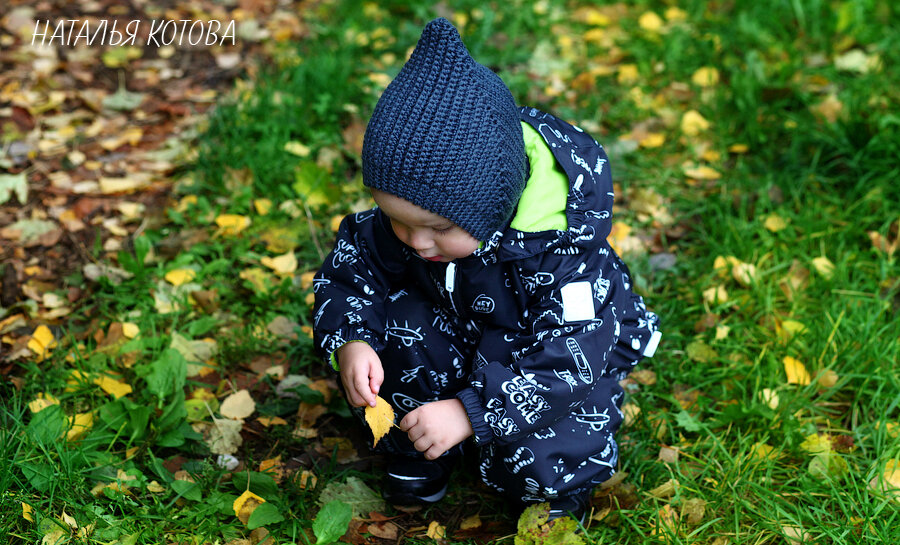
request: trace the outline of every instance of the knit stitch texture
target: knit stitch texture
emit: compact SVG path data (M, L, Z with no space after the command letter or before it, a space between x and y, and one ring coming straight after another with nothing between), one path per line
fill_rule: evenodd
M427 24L410 58L379 99L366 130L362 155L364 184L397 196L429 211L449 219L479 240L486 240L496 231L503 229L511 217L526 183L528 169L522 131L515 102L509 90L498 76L472 58L453 25L443 17Z

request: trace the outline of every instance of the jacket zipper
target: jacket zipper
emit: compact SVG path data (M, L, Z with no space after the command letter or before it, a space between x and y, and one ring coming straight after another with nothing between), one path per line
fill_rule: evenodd
M456 264L453 262L448 262L445 274L445 286L450 300L451 306L456 314L459 315L459 314L454 301L454 296L456 280Z

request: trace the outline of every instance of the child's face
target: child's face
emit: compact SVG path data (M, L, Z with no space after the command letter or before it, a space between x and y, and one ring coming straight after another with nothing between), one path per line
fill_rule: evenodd
M448 219L421 208L403 199L372 188L372 195L379 208L390 218L392 227L396 235L402 242L416 251L425 260L447 262L470 255L479 247L479 241Z

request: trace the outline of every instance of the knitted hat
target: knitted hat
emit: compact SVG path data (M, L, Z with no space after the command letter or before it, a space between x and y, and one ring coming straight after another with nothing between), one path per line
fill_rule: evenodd
M427 24L410 58L379 99L365 133L362 157L364 184L399 197L429 211L449 219L479 240L486 240L509 221L524 188L527 176L527 162L518 111L510 91L496 74L472 58L452 24L443 17Z

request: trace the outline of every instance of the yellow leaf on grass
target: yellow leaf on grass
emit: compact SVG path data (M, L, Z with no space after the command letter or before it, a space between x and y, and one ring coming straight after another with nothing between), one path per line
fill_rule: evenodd
M817 377L817 381L819 385L824 388L830 388L834 387L837 383L839 379L838 374L834 370L830 369L826 369L821 372Z
M35 399L28 403L28 406L32 413L36 413L52 405L59 405L59 400L51 395L40 392Z
M749 152L749 146L741 143L733 144L727 148L729 152L737 154L743 154Z
M42 359L47 355L48 351L56 346L53 334L46 325L41 325L36 328L27 344L29 349Z
M760 393L761 400L771 409L774 410L778 407L779 403L779 398L777 394L774 390L768 388L764 388Z
M271 269L277 274L283 276L291 275L296 271L298 263L295 255L293 251L290 251L274 258L267 256L261 257L261 263L265 266Z
M242 215L228 214L223 214L216 217L215 221L219 228L222 235L237 235L251 224L250 218Z
M715 286L703 291L703 300L710 304L723 303L728 301L728 295L724 286L720 285L719 286Z
M639 79L639 74L637 66L634 64L623 64L618 66L617 82L623 84L628 84L637 82Z
M270 290L271 275L262 269L255 267L243 270L239 274L240 278L248 281L258 293L266 294Z
M376 407L366 406L365 411L365 419L372 431L374 438L373 448L377 444L380 439L389 432L394 423L395 414L393 409L389 403L379 396L376 396Z
M431 521L425 534L429 537L436 540L440 539L444 539L446 536L446 528L438 523L437 521Z
M331 230L334 232L338 231L341 223L342 223L344 216L336 215L331 218L330 223Z
M303 273L300 277L300 281L301 289L305 290L312 286L314 277L315 277L317 271L310 271Z
M140 331L139 327L135 324L130 322L122 322L122 331L124 336L130 339L134 338L138 335Z
M744 287L749 287L755 282L757 275L757 271L755 265L742 262L737 262L732 268L732 275L736 282Z
M698 167L685 169L684 171L685 175L692 179L701 180L716 180L721 178L721 174L714 169L708 166L703 165Z
M88 412L86 413L79 413L69 418L70 426L66 436L67 440L71 441L78 440L92 428L93 422L93 413Z
M710 87L716 85L719 81L719 71L714 67L700 67L692 76L692 83L701 87Z
M130 385L120 381L118 381L109 377L103 376L94 380L94 384L98 385L103 390L107 393L112 395L117 399L123 396L130 394L133 390Z
M649 133L644 137L639 140L640 147L651 149L660 147L664 144L666 139L664 134L660 133Z
M706 130L711 126L710 122L703 117L700 113L695 110L690 110L684 114L681 121L681 132L687 136L696 136L701 132Z
M662 18L654 12L649 11L642 14L639 18L638 23L641 28L653 32L657 32L661 30L664 24Z
M301 157L305 157L310 155L311 151L309 147L300 142L296 141L290 141L285 144L283 149L289 153Z
M800 446L800 448L810 454L821 454L830 452L832 449L832 442L831 437L827 434L819 434L815 433L807 436Z
M185 269L174 269L166 273L164 279L174 286L180 286L189 282L196 278L196 270L183 268Z
M482 524L480 517L476 514L463 519L460 523L459 529L463 531L480 527Z
M790 356L785 356L783 359L783 363L787 377L787 382L791 384L806 385L810 384L810 376L803 363L796 359Z
M765 443L756 442L750 450L750 458L757 461L762 461L762 460L775 458L775 448Z
M260 505L266 502L266 500L259 496L253 493L247 489L233 502L233 510L236 515L245 525L253 511Z
M33 515L32 516L33 510L32 506L26 503L21 502L22 510L22 517L30 522L34 522Z
M787 220L786 220L777 214L774 213L767 215L764 221L764 227L771 232L777 232L786 228L788 224Z
M265 199L256 199L253 201L254 207L258 214L263 216L267 215L270 211L273 205L272 200L263 198Z
M280 425L286 425L289 423L284 419L278 416L272 417L268 417L262 416L257 418L258 422L265 427Z
M835 266L826 256L821 256L813 259L812 262L814 269L822 276L826 279L831 279L834 273Z
M886 464L883 476L885 483L890 485L893 489L900 489L900 460L896 459L891 459Z
M679 8L673 6L666 9L664 13L665 18L669 21L682 21L686 20L688 16L687 12Z

